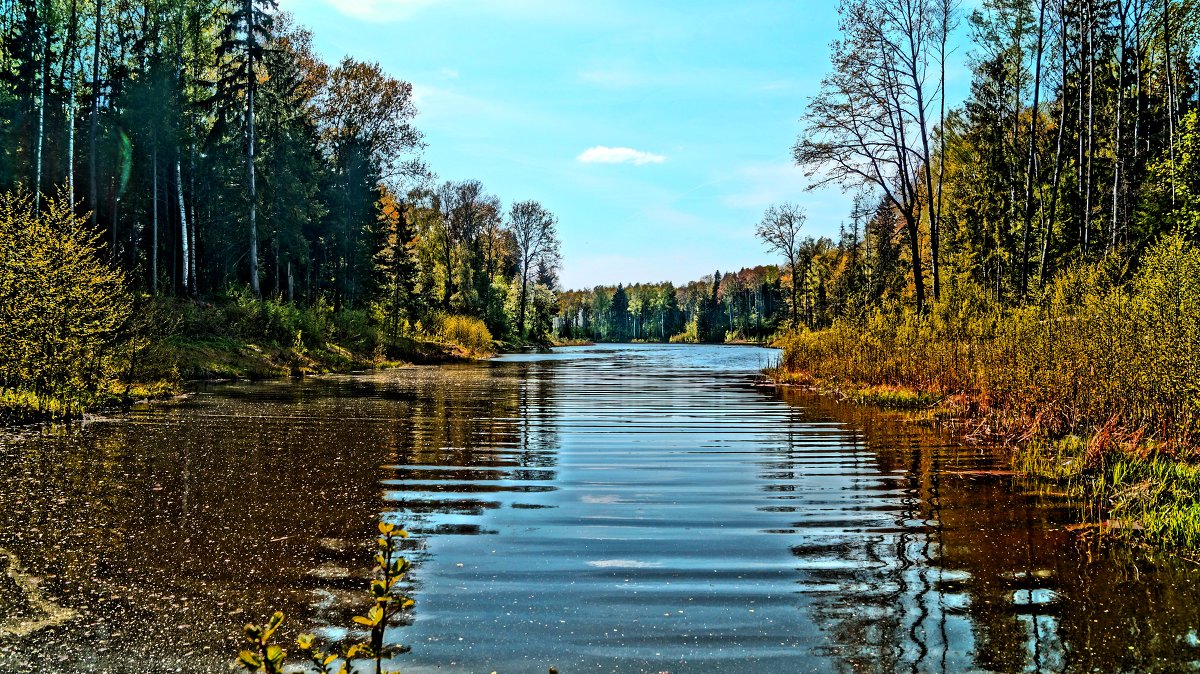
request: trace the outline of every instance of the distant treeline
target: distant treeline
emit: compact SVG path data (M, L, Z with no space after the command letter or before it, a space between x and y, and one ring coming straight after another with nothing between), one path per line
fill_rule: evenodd
M41 212L51 197L63 197L100 235L105 260L123 271L132 289L148 296L219 298L240 286L257 298L363 313L392 337L446 314L480 318L497 338L521 339L548 328L558 251L554 216L532 201L505 206L475 181L437 183L421 158L425 141L416 126L412 86L375 65L347 57L332 65L315 54L312 34L278 10L275 0L0 0L0 192L26 191Z
M743 340L760 341L774 334L786 318L788 309L779 268L775 266L761 266L725 274L719 272L679 287L669 282L596 287L590 290L560 292L558 299L558 312L554 320L555 333L562 339L614 342L649 341L721 342Z

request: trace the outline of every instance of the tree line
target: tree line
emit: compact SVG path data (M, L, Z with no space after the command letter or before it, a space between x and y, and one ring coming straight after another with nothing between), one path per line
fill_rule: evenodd
M791 317L792 323L822 328L838 316L899 303L923 313L964 282L977 283L998 306L1015 306L1034 299L1055 275L1082 263L1111 257L1132 260L1165 233L1179 233L1193 240L1200 234L1200 173L1196 161L1200 7L1191 0L987 0L968 12L955 0L840 0L840 38L832 44L831 69L805 111L793 155L814 186L836 184L857 195L843 239L823 245L802 237L803 210L786 203L768 209L758 227L760 237L802 280L813 263L829 272L827 312ZM947 108L947 72L955 50L969 50L970 93L961 107Z
M393 338L445 314L479 318L497 338L535 339L549 331L559 258L555 216L534 200L505 205L475 180L438 181L422 159L424 139L416 125L412 85L385 72L378 64L347 58L327 64L313 49L313 34L267 0L0 0L0 191L32 194L34 212L44 211L52 199L64 199L97 233L105 260L122 271L134 291L153 297L217 298L243 287L252 297L367 314Z
M554 329L559 339L612 342L642 341L653 342L689 342L762 341L776 332L785 320L788 305L784 295L784 280L778 267L771 265L743 269L735 273L714 274L678 287L669 282L595 287L589 290L572 290L559 293Z

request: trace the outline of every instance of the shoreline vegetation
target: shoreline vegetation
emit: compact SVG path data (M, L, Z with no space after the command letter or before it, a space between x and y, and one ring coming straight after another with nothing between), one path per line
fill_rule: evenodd
M786 333L775 342L784 352L767 374L778 384L805 386L862 404L907 410L920 420L962 422L971 435L996 437L1010 450L1014 471L1060 487L1082 500L1094 525L1129 539L1175 548L1200 548L1200 446L1197 442L1200 400L1200 249L1180 236L1167 236L1144 253L1135 271L1114 256L1066 270L1051 281L1035 300L1022 307L996 307L984 289L967 280L953 282L925 316L904 305L836 319L827 329Z

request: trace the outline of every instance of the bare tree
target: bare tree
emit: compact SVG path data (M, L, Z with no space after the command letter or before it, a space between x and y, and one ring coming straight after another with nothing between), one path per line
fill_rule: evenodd
M756 235L767 247L769 251L780 254L784 257L792 271L791 297L792 311L791 321L793 329L798 327L798 295L797 291L799 271L797 264L801 251L802 242L800 234L807 217L802 207L789 203L770 206L756 228Z
M560 258L558 241L556 231L557 218L536 201L526 201L513 204L510 210L510 225L517 247L520 266L521 290L517 326L518 335L523 337L525 333L525 316L530 276L540 265L551 269L557 266Z
M919 231L923 204L940 192L940 173L934 178L930 160L930 107L936 97L931 95L930 72L940 72L939 60L945 58L944 51L935 48L954 20L952 7L929 0L843 0L839 8L841 39L832 43L832 71L823 82L819 94L811 100L804 118L806 129L792 150L797 163L806 168L814 187L836 182L846 188L864 184L877 187L903 218L908 236L917 309L924 311L925 292ZM936 239L938 213L930 207L928 215ZM939 270L934 266L935 289Z

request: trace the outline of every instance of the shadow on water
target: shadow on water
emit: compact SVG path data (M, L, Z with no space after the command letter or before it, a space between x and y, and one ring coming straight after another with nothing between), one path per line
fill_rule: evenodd
M486 364L415 368L357 376L213 387L181 406L138 411L118 420L55 428L0 440L0 671L220 672L229 664L241 624L281 608L291 624L334 639L362 607L374 521L381 516L409 528L416 610L393 636L414 649L395 663L406 672L439 671L678 671L1013 672L1178 671L1200 668L1200 605L1195 600L1196 568L1167 555L1156 558L1084 540L1066 529L1077 517L1072 504L1015 482L996 453L877 413L794 392L753 386L771 351L744 347L601 346L508 357Z

